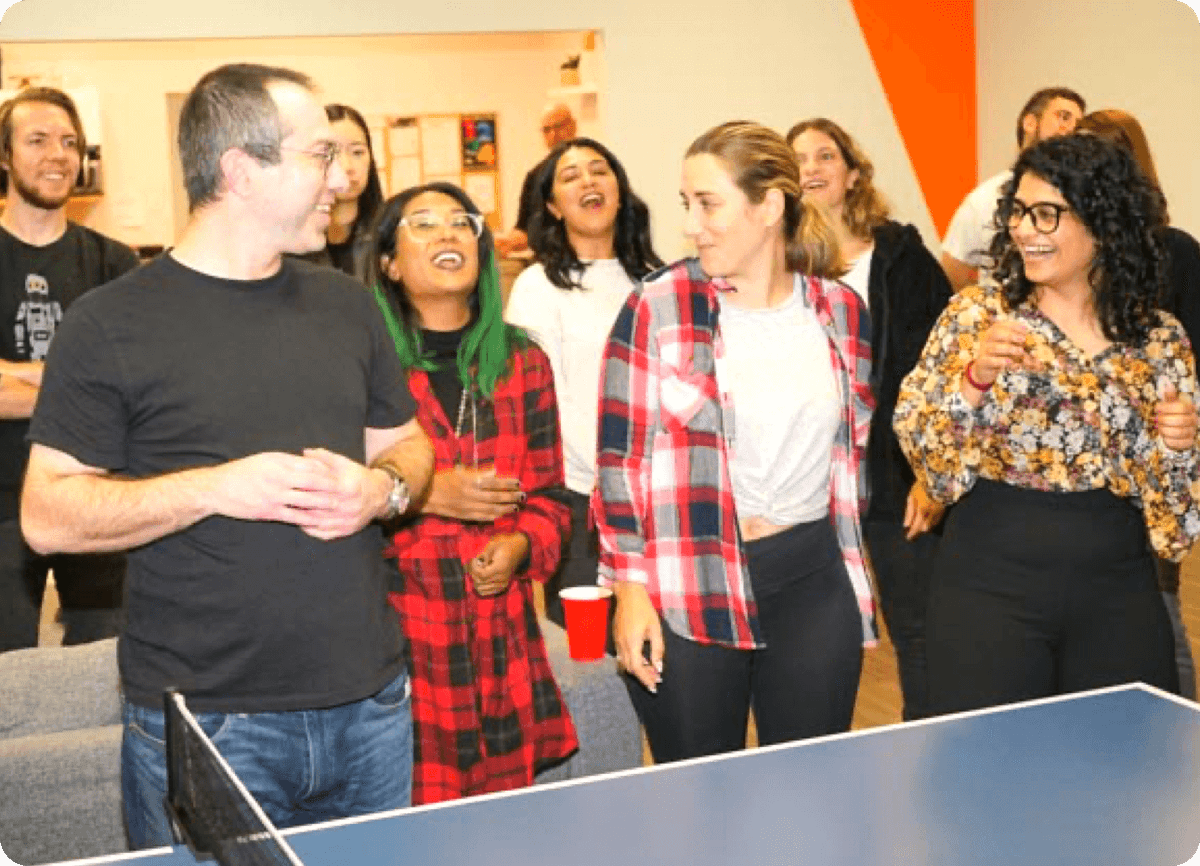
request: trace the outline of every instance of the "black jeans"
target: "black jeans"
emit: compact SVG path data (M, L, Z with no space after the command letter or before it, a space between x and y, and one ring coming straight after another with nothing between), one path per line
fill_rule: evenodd
M936 712L952 712L1137 681L1176 692L1178 685L1172 629L1156 582L1154 561L1140 510L1105 490L1061 494L1041 492L980 480L949 514L933 577L926 637L931 708Z
M121 554L40 556L24 543L16 518L0 522L0 651L37 646L40 616L48 573L52 568L59 596L64 634L63 643L68 645L88 642L118 635L123 621L123 594L126 558Z
M744 748L750 706L754 708L759 743L765 745L849 730L862 664L862 622L831 522L821 519L745 545L750 575L766 645L762 650L739 650L683 639L664 625L665 649L663 679L654 695L627 674L624 680L643 726L656 764Z
M903 701L903 720L921 719L928 714L928 687L926 665L926 621L931 576L941 535L929 531L908 542L901 520L880 520L865 521L864 532L872 569L880 597L882 613L896 654Z
M1195 701L1197 696L1196 686L1195 663L1191 651L1190 642L1182 616L1180 597L1180 565L1161 558L1156 558L1156 567L1159 587L1171 622L1174 635L1176 662L1178 672L1181 696Z

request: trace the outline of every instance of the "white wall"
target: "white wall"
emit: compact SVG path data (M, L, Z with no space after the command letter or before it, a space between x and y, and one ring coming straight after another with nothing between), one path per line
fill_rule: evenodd
M1029 95L1041 87L1061 84L1077 90L1087 100L1089 109L1122 108L1137 117L1147 133L1174 224L1200 237L1200 163L1195 156L1200 136L1200 22L1192 9L1176 0L976 0L980 173L985 177L1001 169L1015 157L1015 117Z
M443 33L596 29L603 32L608 85L605 103L607 138L653 212L656 242L665 258L681 253L678 183L681 153L695 136L714 123L736 118L754 118L783 131L803 117L821 113L839 121L859 138L875 163L880 184L894 204L898 217L913 222L933 241L932 223L848 0L759 0L752 7L714 0L591 0L524 0L517 4L464 0L451 4L398 3L393 0L357 0L349 16L346 5L320 0L249 3L239 0L208 0L202 5L161 0L125 0L108 4L101 13L94 3L83 0L24 0L6 14L0 26L8 66L9 43L26 40L73 40L377 33ZM505 87L494 75L484 82L491 88Z
M185 93L205 71L233 60L249 60L298 68L313 76L322 89L324 100L350 103L366 115L496 111L501 160L502 205L507 225L515 219L518 195L525 172L545 151L537 124L549 87L559 84L558 65L569 53L579 53L583 36L577 33L442 37L363 37L5 44L3 54L5 79L31 69L58 79L65 88L88 82L100 91L104 126L103 158L106 195L82 221L131 244L171 244L179 229L172 206L169 139L175 134L168 120L167 93Z

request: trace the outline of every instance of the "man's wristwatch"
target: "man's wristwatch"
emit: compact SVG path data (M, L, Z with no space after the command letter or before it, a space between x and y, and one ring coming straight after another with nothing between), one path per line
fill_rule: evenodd
M410 492L407 484L398 471L388 464L381 464L376 467L386 473L392 480L392 485L387 498L385 511L380 517L384 520L391 520L397 517L407 509L410 499Z

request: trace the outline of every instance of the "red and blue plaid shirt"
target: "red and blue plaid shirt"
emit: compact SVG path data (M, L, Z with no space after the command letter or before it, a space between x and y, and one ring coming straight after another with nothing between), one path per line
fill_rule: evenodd
M591 504L600 539L600 582L631 581L644 584L658 612L674 632L689 639L744 649L761 647L764 643L740 538L729 467L731 445L723 419L732 406L717 384L716 367L724 352L718 321L717 292L730 287L705 275L696 260L690 258L652 274L630 296L614 324L605 352L599 414L598 481ZM833 447L830 480L830 513L860 609L865 643L874 642L873 602L864 562L860 519L867 500L864 453L874 402L868 380L871 367L869 329L865 307L853 291L840 283L813 277L800 278L806 304L813 308L827 336L842 407Z

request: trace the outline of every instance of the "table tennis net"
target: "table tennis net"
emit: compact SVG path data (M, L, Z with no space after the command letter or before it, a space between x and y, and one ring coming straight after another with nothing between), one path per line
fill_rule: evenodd
M168 690L164 697L168 782L167 807L178 841L186 844L198 858L213 858L222 866L304 866L201 728L178 691Z

